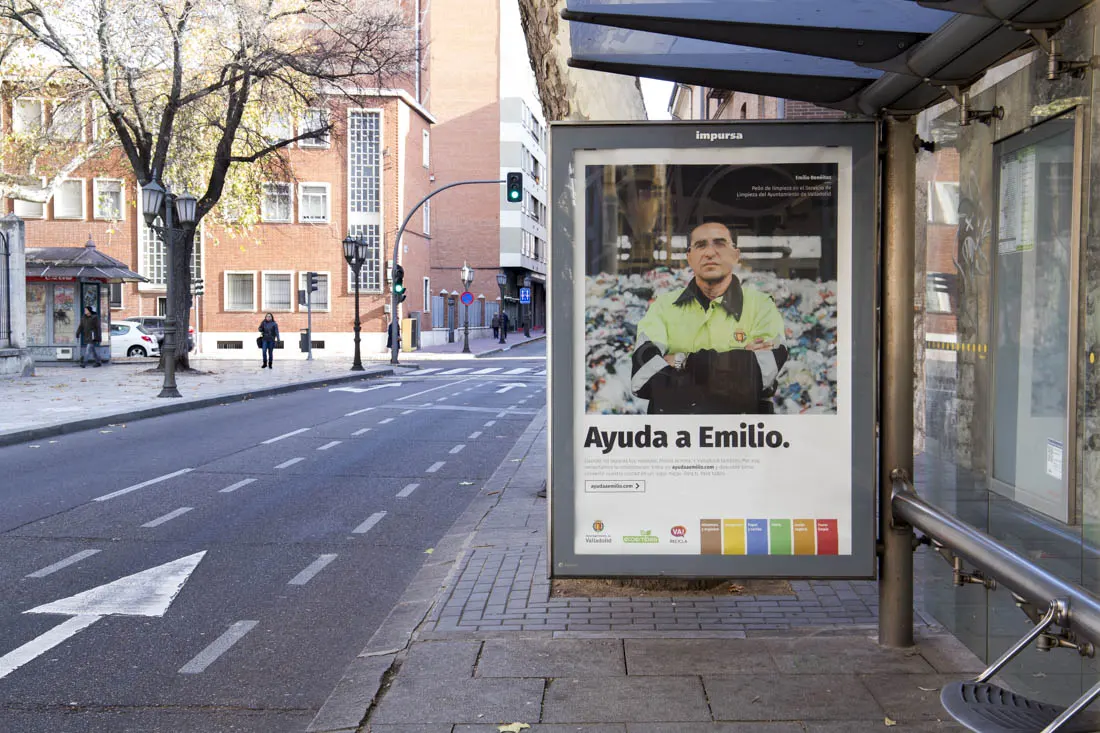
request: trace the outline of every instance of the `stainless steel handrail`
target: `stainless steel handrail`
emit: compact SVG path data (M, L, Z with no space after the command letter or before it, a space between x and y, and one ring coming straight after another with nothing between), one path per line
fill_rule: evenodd
M904 477L894 475L891 504L893 516L919 529L974 565L1021 598L1037 607L1045 609L1056 599L1064 599L1065 609L1057 614L1055 623L1100 647L1100 599L1081 586L1056 576L1000 543L985 533L919 497Z

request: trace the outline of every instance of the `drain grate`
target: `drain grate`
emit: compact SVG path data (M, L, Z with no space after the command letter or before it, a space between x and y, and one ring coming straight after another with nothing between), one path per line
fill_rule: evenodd
M941 691L941 702L946 711L959 723L978 733L1038 733L1057 718L1065 708L1031 700L993 684L964 681L947 684ZM1089 713L1082 713L1059 729L1059 733L1100 733L1100 717Z

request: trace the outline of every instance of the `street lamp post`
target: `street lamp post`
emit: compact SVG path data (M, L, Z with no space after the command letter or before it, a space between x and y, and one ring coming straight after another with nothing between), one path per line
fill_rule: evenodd
M464 300L464 343L462 353L471 353L469 345L469 304ZM461 279L464 286L464 292L463 296L465 299L465 294L469 289L474 279L474 270L468 266L465 262L461 271Z
M503 271L497 273L496 279L500 290L500 311L498 315L500 326L500 330L499 343L505 343L505 312L504 289L507 279L507 274Z
M533 311L532 294L531 290L532 286L532 281L529 275L524 278L524 286L527 290L528 296L528 303L525 308L524 325L524 332L525 338L530 338L530 322L533 315Z
M176 235L182 235L186 226L195 224L196 219L197 199L187 194L178 196L168 191L157 182L155 177L142 186L143 210L146 224L163 237L167 250L167 260L170 264L167 270L168 292L167 296L164 347L165 371L164 382L158 398L181 398L175 380L175 370L177 354L175 296L178 285L172 275L173 250L178 244ZM156 223L157 218L163 222L159 227Z
M346 261L353 270L355 278L354 289L355 307L354 330L354 355L351 371L363 371L360 344L361 340L360 301L360 272L368 257L368 244L364 239L351 237L350 233L343 241L343 253ZM391 328L391 339L394 337Z

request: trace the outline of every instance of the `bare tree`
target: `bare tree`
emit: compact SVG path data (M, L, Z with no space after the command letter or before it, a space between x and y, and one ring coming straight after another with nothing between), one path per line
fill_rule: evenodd
M67 99L91 99L97 129L110 131L109 144L116 145L141 186L153 179L198 195L196 222L184 228L175 246L169 246L168 298L178 324L189 323L190 266L197 226L216 207L234 178L258 166L287 164L280 152L296 141L328 133L333 123L323 117L300 127L272 123L300 119L307 109L326 106L334 98L357 99L365 89L388 86L411 72L417 58L412 17L401 11L400 0L0 0L0 67L5 79L18 79L22 88L59 88ZM94 141L71 154L59 170L71 171L109 145ZM48 156L48 151L28 149L30 160ZM189 367L184 349L177 366Z

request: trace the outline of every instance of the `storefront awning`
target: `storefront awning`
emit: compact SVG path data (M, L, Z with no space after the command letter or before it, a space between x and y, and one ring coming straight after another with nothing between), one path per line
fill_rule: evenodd
M88 279L112 282L147 282L146 278L128 268L126 264L98 251L90 237L84 247L46 247L26 249L26 277L31 278L68 279Z
M1089 0L774 0L694 0L651 2L640 0L568 0L562 16L571 22L571 66L800 100L867 115L885 112L915 112L948 96L947 87L967 87L992 66L1034 41L1026 30L1052 27L1087 4ZM770 57L774 66L757 63L766 57L750 55L759 48L783 55ZM879 71L869 75L853 73L853 67Z

